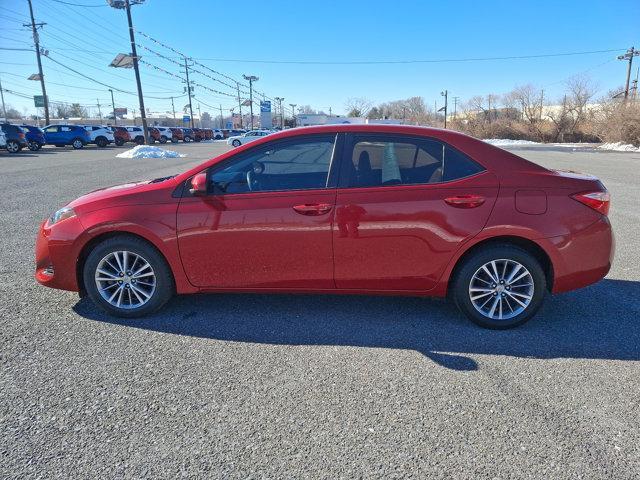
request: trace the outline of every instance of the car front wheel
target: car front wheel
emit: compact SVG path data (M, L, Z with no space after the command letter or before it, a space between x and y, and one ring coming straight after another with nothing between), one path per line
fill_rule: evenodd
M38 151L40 148L40 146L38 142L34 141L30 141L28 144L28 147L30 151Z
M159 252L139 238L124 236L109 238L92 250L86 260L83 271L84 285L88 295L95 304L112 315L123 317L139 317L152 313L161 307L172 297L174 290L173 278L166 262Z
M84 144L81 139L75 139L72 143L72 147L75 149L79 149L83 148Z
M541 306L546 290L546 280L544 272L538 260L527 251L513 245L496 245L477 251L465 260L455 275L452 287L452 295L459 309L471 320L482 327L494 329L506 329L520 325L532 318Z
M104 148L108 145L108 142L106 138L102 137L98 137L96 140L97 147Z
M241 142L238 140L233 140L232 142L232 146L237 147L241 145Z

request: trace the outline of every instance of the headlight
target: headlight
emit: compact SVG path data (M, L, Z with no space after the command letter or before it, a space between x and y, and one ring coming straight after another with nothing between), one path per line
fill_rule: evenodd
M59 222L69 218L75 217L76 215L74 211L71 207L64 207L52 214L48 221L49 227Z

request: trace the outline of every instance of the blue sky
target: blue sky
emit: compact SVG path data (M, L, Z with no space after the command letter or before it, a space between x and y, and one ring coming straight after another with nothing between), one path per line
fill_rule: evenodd
M148 0L132 9L136 28L215 69L239 80L244 72L261 77L255 87L271 97L285 96L285 103L308 104L317 109L343 114L348 97L366 97L375 103L422 95L430 105L441 100L440 91L445 89L463 101L475 95L507 92L517 85L530 83L545 89L546 97L560 97L565 79L577 74L589 75L602 93L623 84L627 65L614 57L632 45L640 47L640 1L458 1L454 2L404 1L243 1ZM129 52L125 13L108 7L69 6L54 0L33 0L36 20L47 22L40 39L55 60L116 88L135 92L133 71L106 67L117 52ZM107 88L78 76L44 58L43 63L50 99L89 105L111 101ZM0 77L4 88L26 95L39 94L39 83L25 79L37 70L33 51L0 50ZM30 34L20 23L28 19L27 0L0 0L0 48L29 48ZM359 61L397 61L516 56L606 50L622 49L615 52L533 59L397 64L348 64ZM181 81L141 65L144 93L149 96L164 97L182 94ZM196 87L196 98L210 106L234 107L235 99ZM178 67L143 50L142 58L173 73L182 74ZM33 111L33 101L5 93L6 103ZM203 86L233 94L229 88L196 74L191 77ZM155 111L171 110L170 100L147 98L146 105ZM136 96L116 93L116 106L136 107ZM176 55L138 36L137 41L171 57ZM70 4L103 5L103 0L61 0ZM269 62L346 62L338 64L262 63ZM180 110L185 100L176 100L176 108ZM202 111L213 111L202 104Z

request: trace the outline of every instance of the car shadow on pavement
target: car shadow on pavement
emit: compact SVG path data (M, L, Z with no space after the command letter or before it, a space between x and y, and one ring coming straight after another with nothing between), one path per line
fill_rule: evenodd
M607 279L583 290L549 297L536 317L521 327L504 331L485 330L474 325L459 313L453 304L435 299L370 296L339 296L231 294L206 294L176 297L164 309L150 317L139 319L123 319L110 316L95 307L89 299L82 299L74 307L75 312L86 318L134 328L227 341L282 345L325 345L416 350L442 366L454 370L471 371L479 369L477 361L467 355L497 355L539 359L572 358L622 360L640 360L640 282Z

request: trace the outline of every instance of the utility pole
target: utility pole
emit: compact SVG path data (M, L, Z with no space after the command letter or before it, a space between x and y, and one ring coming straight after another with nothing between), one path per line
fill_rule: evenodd
M541 90L540 105L540 121L542 120L543 112L544 93L544 89Z
M447 119L448 99L448 90L441 92L441 95L444 96L445 101L444 110L444 129L448 128L447 127Z
M624 101L626 102L628 98L629 94L630 77L631 75L633 57L640 55L640 50L635 50L634 46L630 47L626 53L617 57L618 60L627 60L628 62L626 79L624 95Z
M0 82L0 95L2 102L3 117L5 121L8 121L6 112L6 108L4 98L2 86L1 81Z
M187 57L184 57L185 68L186 76L186 84L187 82L186 90L188 94L190 114L190 118L191 120L190 122L191 128L194 128L193 114L191 93L192 89L191 84L189 80L189 76L188 61Z
M176 118L174 102L174 97L171 97L172 111L173 112L174 126L176 126Z
M117 125L117 119L115 109L115 105L113 91L114 90L110 89L109 90L111 94L112 104L112 112L114 121L114 125L118 126Z
M457 117L457 105L459 98L460 97L454 96L454 113L453 118L456 119Z
M97 99L97 103L99 119L102 120L101 108L99 99Z
M332 116L332 109L330 105L329 110L329 116Z
M224 128L223 123L224 119L223 118L223 111L222 106L223 105L219 104L220 114L220 129L222 129Z
M239 82L236 82L237 88L238 99L238 103L240 119L240 127L242 130L243 126L242 109L242 104L240 95Z
M292 123L293 127L296 127L296 123L295 106L296 108L297 104L289 104L289 105L292 109Z
M35 23L32 4L32 0L28 0L29 8L30 12L31 24L23 24L23 26L30 26L32 29L33 38L36 52L38 69L44 103L45 122L48 125L50 121L48 101L45 84L43 71L42 69L41 56L39 42L39 36L37 32L37 27L45 25L45 23Z
M199 102L198 105L199 121L199 128L202 128L201 111L201 106Z
M253 82L258 80L260 79L256 76L252 75L243 75L244 79L249 81L250 91L250 116L251 114L250 122L251 128L253 131L254 126L253 115Z

